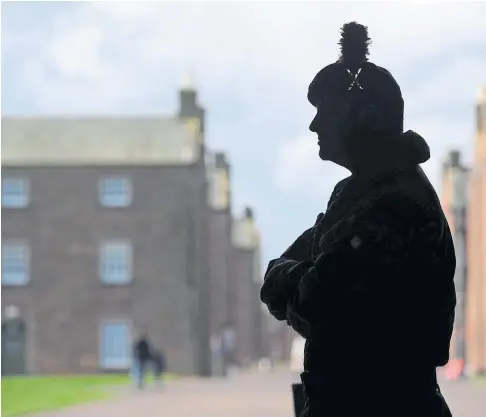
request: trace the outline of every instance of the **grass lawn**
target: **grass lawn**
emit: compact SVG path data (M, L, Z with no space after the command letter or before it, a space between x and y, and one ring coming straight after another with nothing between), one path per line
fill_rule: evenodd
M29 413L56 409L82 403L92 402L108 398L115 394L106 388L125 385L129 385L131 381L128 375L118 374L109 374L110 375L78 376L24 377L8 377L2 378L1 391L1 416L6 417L25 415Z

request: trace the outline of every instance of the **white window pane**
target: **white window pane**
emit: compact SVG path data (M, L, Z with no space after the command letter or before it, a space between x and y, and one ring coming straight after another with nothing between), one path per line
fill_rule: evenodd
M127 206L131 203L132 195L131 185L130 181L126 178L105 178L100 181L100 185L99 189L100 193L100 202L103 206L110 207L122 207Z
M122 322L118 323L108 323L103 325L101 337L101 356L100 361L102 366L106 368L126 368L129 366L131 358L127 349L130 340L129 333L129 328L127 324Z
M2 285L23 285L27 283L29 278L29 271L28 264L29 262L28 249L25 245L15 244L6 244L2 246Z
M27 180L23 179L15 178L6 178L2 180L2 206L9 208L19 208L26 207L29 201Z
M131 280L132 268L132 249L130 244L118 244L120 243L112 244L109 243L102 246L100 254L100 278L104 283L111 284L121 284L129 282Z

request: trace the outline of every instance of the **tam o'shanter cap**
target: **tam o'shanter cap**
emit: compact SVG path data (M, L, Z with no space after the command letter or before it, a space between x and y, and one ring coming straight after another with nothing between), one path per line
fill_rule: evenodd
M341 29L341 38L339 42L341 54L338 60L319 71L309 86L308 99L313 106L318 106L321 100L329 95L334 95L358 94L387 112L394 119L401 119L401 124L403 128L403 99L399 85L389 71L382 67L376 65L368 60L370 40L367 27L355 22L351 22L343 25Z

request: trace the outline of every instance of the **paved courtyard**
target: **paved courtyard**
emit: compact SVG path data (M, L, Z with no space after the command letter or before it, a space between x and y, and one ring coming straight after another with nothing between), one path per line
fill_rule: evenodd
M76 407L66 410L35 415L39 417L138 417L145 416L162 417L293 417L293 412L290 385L296 378L286 371L280 370L270 374L251 374L236 376L226 380L222 379L201 380L193 379L172 382L163 392L150 388L144 392L135 392L131 390L115 399L101 403ZM443 391L452 409L454 417L486 417L486 385L473 384L468 382L442 382Z

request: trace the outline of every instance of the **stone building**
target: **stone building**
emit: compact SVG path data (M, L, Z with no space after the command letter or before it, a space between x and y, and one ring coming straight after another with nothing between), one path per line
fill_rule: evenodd
M225 154L221 152L208 154L207 163L209 182L210 226L210 286L211 290L210 321L210 332L216 348L234 332L235 340L230 342L234 349L234 359L241 364L252 363L268 355L269 329L264 307L259 298L262 277L260 260L261 250L260 235L253 218L253 209L246 207L242 217L232 215L232 201L230 165ZM213 355L213 368L215 373L224 374L230 364Z
M449 222L454 240L457 263L455 279L457 298L455 325L451 345L450 360L446 370L450 377L459 377L464 371L472 375L486 373L486 87L483 87L476 108L476 132L473 161L471 169L467 169L460 161L459 151L452 151L443 167L441 202Z
M267 355L265 348L267 342L263 336L268 334L263 307L259 296L262 283L262 274L260 262L261 239L255 224L253 210L247 206L242 215L233 219L233 248L231 273L228 285L228 321L236 330L236 361L244 366L250 364Z
M223 341L223 334L227 327L229 306L227 301L228 291L228 281L231 275L232 247L232 226L230 174L230 165L225 154L221 152L207 155L207 162L209 182L209 194L210 216L209 229L211 246L209 244L211 302L209 311L210 315L210 332L213 348L213 369L215 373L225 374L226 364L220 354Z
M209 225L208 182L204 133L204 110L197 102L196 91L188 86L179 92L180 106L177 116L162 117L2 117L2 369L4 373L92 373L98 371L126 371L131 361L131 341L141 332L148 332L153 344L163 349L167 356L169 369L174 372L210 375L210 314L211 298L209 252L211 244Z
M467 225L468 235L467 243L468 247L468 270L466 298L466 338L467 342L466 353L468 368L472 374L486 373L486 85L481 91L476 108L476 134L474 148L474 159L470 177L469 190L468 221Z
M464 369L464 365L466 358L466 342L465 337L466 315L467 262L467 248L466 244L467 238L467 194L469 174L469 170L462 164L459 151L451 151L448 158L443 165L441 203L449 224L454 242L456 257L456 270L454 279L456 290L457 300L454 331L452 336L449 368L451 377L460 375Z

